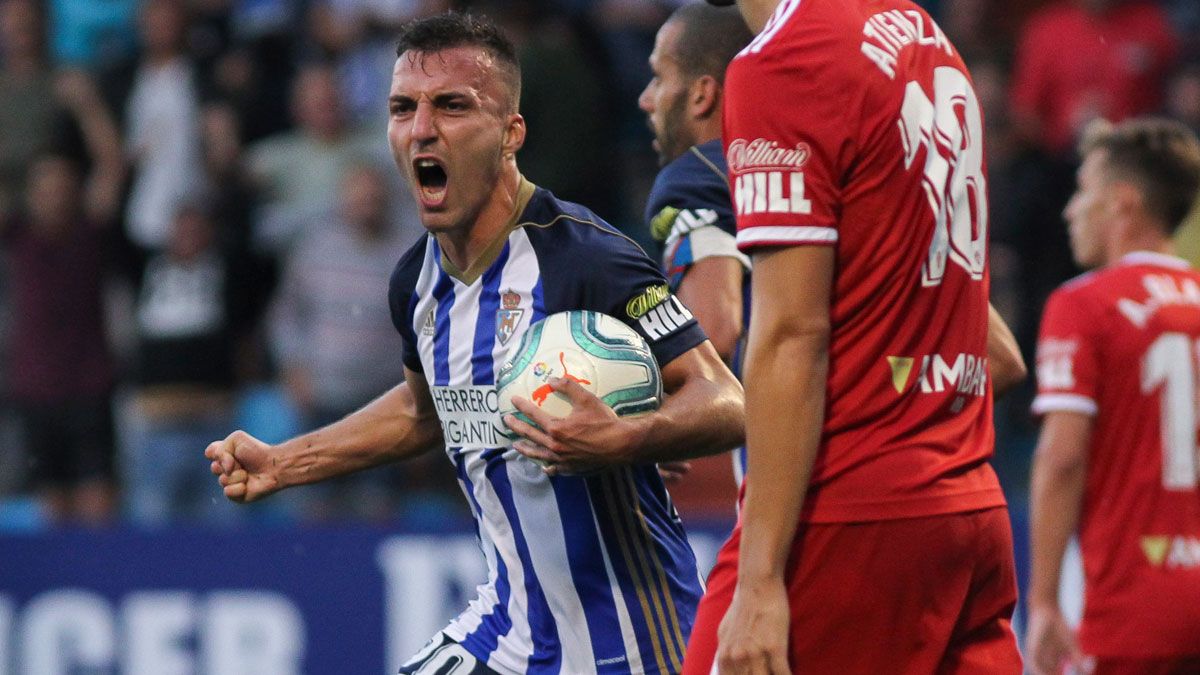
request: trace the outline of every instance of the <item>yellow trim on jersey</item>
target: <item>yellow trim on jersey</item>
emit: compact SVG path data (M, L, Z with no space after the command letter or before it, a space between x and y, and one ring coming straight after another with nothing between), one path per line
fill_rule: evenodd
M669 648L668 653L676 669L680 669L686 646L665 571L642 511L631 469L626 468L622 473L634 512L624 511L628 517L629 525L635 537L639 537L641 545L636 547L642 559L648 584L652 589L654 585L654 576L657 576L658 586L668 610L664 613L658 600L659 594L655 592L656 607L659 611L659 624Z
M536 189L535 185L521 176L513 211L505 224L476 260L465 270L459 270L447 257L443 247L440 263L446 274L468 286L474 283L498 258L511 233L520 226L517 221L526 208Z
M617 518L613 519L614 530L633 586L642 609L644 618L650 635L655 659L661 673L668 672L662 643L656 627L656 622L647 598L647 584L641 582L630 550L632 543ZM614 477L602 474L601 481L610 509L614 516L623 511L622 500L618 495Z
M724 181L728 182L728 178L726 174L712 162L699 150L698 146L693 146L688 150L693 154Z

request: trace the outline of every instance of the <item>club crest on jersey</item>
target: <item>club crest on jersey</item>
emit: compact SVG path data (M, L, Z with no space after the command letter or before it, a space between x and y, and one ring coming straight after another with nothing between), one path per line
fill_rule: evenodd
M496 317L496 337L502 345L506 344L515 332L524 312L519 306L521 298L519 293L510 289L501 293L501 309L497 310Z

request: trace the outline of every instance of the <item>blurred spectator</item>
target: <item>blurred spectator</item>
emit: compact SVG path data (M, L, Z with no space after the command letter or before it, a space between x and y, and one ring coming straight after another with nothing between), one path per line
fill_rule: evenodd
M95 194L94 198L115 199L121 174L118 170L120 149L115 127L91 81L79 71L53 72L44 56L42 19L36 4L30 0L2 0L0 7L0 130L0 215L15 207L24 190L25 174L34 157L40 153L51 152L79 154L81 159L92 153L92 160L106 163L106 170L97 173L91 187L105 194ZM85 148L77 148L82 135Z
M148 0L141 10L139 25L143 52L126 108L126 142L135 170L126 216L129 240L145 251L158 251L166 246L175 212L180 205L198 196L203 188L199 127L199 101L194 69L182 47L187 16L181 0Z
M113 212L85 206L81 173L72 159L44 154L32 163L27 181L26 212L4 224L4 243L11 257L13 292L12 394L28 440L33 485L52 522L100 523L111 517L114 499L111 394L115 370L105 340L103 292ZM106 180L104 164L98 164L87 181Z
M264 192L252 239L259 250L283 257L309 224L329 218L343 172L352 164L373 160L381 165L390 165L391 160L382 128L366 130L355 129L346 119L335 74L328 65L313 64L302 68L293 84L292 107L297 129L275 135L254 144L248 150L249 177Z
M148 259L135 308L137 345L132 404L126 414L122 471L128 515L138 525L158 525L190 518L205 518L213 522L238 517L216 484L197 479L205 468L197 453L213 438L221 437L231 426L235 383L236 341L247 323L244 286L238 279L239 269L218 248L214 223L203 207L195 204L181 206L174 219L166 249Z
M1018 129L1028 141L1052 155L1063 156L1072 153L1077 135L1088 122L1100 117L1113 121L1156 111L1161 104L1165 78L1175 61L1177 50L1176 40L1161 5L1144 0L1057 0L1033 16L1020 35L1013 84L1013 113Z
M390 276L398 258L424 231L412 216L398 226L390 218L386 177L375 165L353 165L341 180L338 214L323 226L304 233L289 258L270 320L271 341L288 395L304 416L304 428L317 428L336 421L403 380L403 369L399 357L400 339L391 322L384 299ZM322 516L349 515L381 519L394 515L399 491L395 484L401 474L395 467L384 467L308 490L314 497L313 511ZM405 475L420 472L425 463L421 459L402 468ZM418 483L403 494L419 490Z
M334 64L348 116L357 123L375 123L382 129L387 117L387 97L395 58L395 36L400 26L407 21L446 11L452 3L448 0L314 0L308 15L308 28L313 41Z

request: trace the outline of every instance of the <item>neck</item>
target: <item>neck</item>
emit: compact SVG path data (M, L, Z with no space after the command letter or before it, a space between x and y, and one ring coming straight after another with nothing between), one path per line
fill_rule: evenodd
M1110 255L1109 260L1114 262L1130 253L1142 251L1175 255L1174 247L1171 239L1159 226L1147 223L1140 227L1131 228L1128 235L1113 242L1109 248Z
M521 177L514 160L506 160L501 168L500 175L486 202L468 226L435 234L439 245L451 263L460 270L467 270L484 252L508 224L516 208L521 181Z
M780 2L780 0L738 0L737 4L750 30L756 35L761 33L770 17Z

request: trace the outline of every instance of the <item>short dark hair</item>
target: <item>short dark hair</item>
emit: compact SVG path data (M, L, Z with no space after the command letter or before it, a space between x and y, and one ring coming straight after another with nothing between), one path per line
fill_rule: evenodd
M515 46L493 22L486 18L462 12L453 11L408 22L400 30L396 52L398 58L407 52L431 54L459 47L476 47L485 50L497 60L510 88L512 96L511 105L515 111L520 97L521 79L520 67Z
M723 84L725 71L729 63L754 37L738 10L732 7L718 7L699 3L680 6L669 18L667 22L677 22L683 27L675 48L674 57L685 75L692 79L707 75L714 77L718 82Z
M1082 157L1096 151L1104 151L1104 170L1110 177L1131 182L1141 191L1147 212L1166 227L1169 234L1177 229L1195 203L1200 185L1200 139L1183 123L1164 118L1144 117L1131 119L1115 124L1102 120L1095 121L1085 129L1079 148Z

